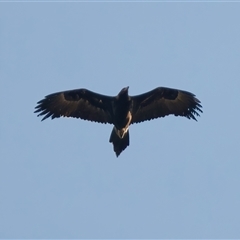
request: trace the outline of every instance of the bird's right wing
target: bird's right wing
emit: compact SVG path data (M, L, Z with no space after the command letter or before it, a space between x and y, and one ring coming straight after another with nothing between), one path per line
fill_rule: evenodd
M166 116L172 114L176 116L184 116L190 119L196 120L194 115L199 116L198 111L202 113L200 102L195 96L195 95L189 92L180 90L162 87L160 87L153 90L143 94L131 97L133 102L132 109L132 123L136 123L157 118Z
M68 117L80 118L86 120L98 122L103 123L112 123L112 109L111 105L114 97L102 95L97 93L92 92L86 89L78 89L74 90L67 91L54 93L47 96L42 100L38 102L38 104L35 108L35 112L40 114L37 116L44 116L42 120L44 120L49 117L53 119L63 116Z

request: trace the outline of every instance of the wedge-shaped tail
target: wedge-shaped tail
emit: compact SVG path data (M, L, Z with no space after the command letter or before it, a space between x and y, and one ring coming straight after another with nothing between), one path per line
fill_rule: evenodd
M121 152L125 150L129 144L129 131L127 131L123 137L124 138L120 138L117 134L115 129L114 127L110 136L109 142L113 144L114 153L115 152L117 157L119 156Z

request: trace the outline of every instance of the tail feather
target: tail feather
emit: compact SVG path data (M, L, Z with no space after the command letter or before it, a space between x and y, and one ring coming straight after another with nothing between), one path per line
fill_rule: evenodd
M129 131L126 132L123 138L120 138L117 134L114 128L113 128L112 132L110 136L109 142L113 144L114 153L115 152L117 157L119 156L121 152L125 150L129 144Z

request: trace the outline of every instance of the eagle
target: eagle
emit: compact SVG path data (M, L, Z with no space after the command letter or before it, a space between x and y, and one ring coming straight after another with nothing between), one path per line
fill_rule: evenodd
M109 142L113 144L113 149L117 157L129 146L129 126L134 123L139 123L145 121L167 116L168 115L182 116L189 119L193 119L197 121L196 117L199 117L202 112L200 101L191 92L164 87L158 87L148 92L139 95L129 96L128 91L129 87L126 87L121 90L117 96L109 96L96 93L86 89L78 89L58 92L48 95L43 99L38 102L34 113L38 113L38 116L43 116L42 121L50 117L52 119L62 117L60 116L78 118L95 122L113 124L113 128L110 137Z

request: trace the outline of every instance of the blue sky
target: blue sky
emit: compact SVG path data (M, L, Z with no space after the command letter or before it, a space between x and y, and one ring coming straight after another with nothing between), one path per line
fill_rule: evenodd
M240 173L239 122L240 54L239 3L116 3L33 3L0 3L0 82L1 92L0 99L1 115L0 140L1 146L0 159L0 238L240 238ZM130 146L116 159L112 146L108 141L112 126L67 118L42 121L33 112L37 102L46 95L54 92L78 88L85 88L107 95L115 95L125 86L130 86L129 95L136 95L160 86L176 88L193 92L201 100L204 112L197 122L183 118L173 116L130 126Z

